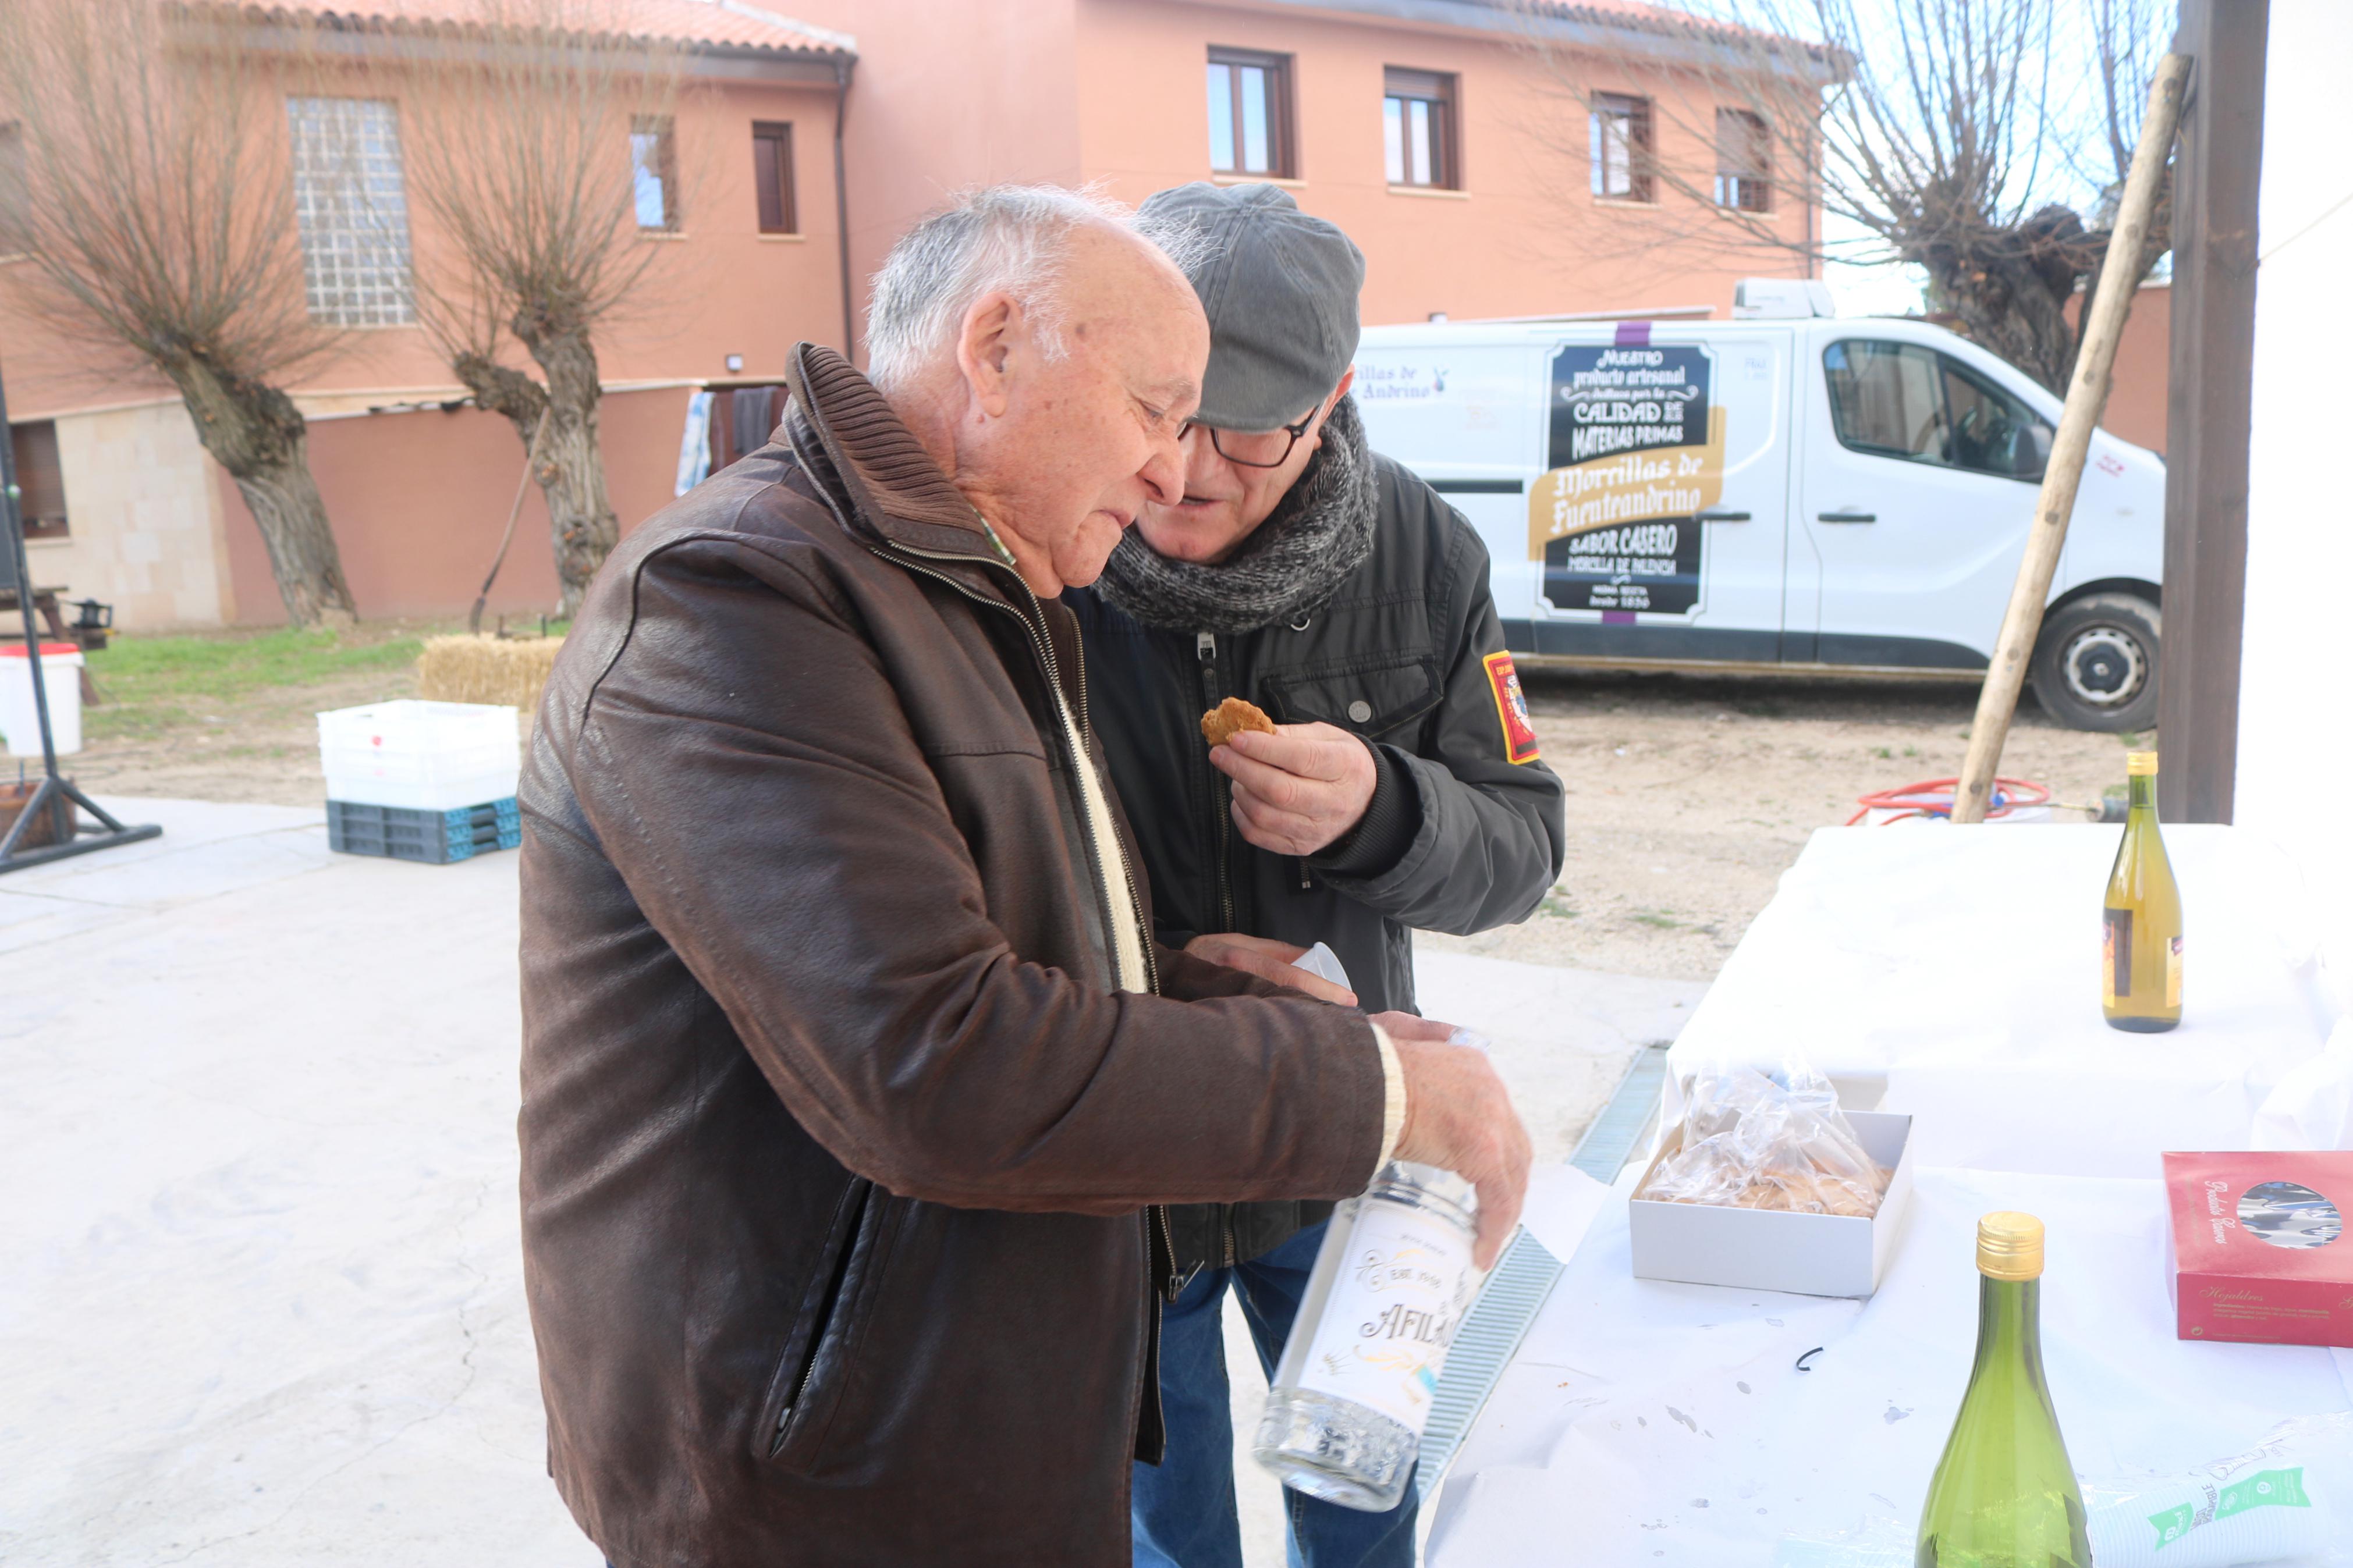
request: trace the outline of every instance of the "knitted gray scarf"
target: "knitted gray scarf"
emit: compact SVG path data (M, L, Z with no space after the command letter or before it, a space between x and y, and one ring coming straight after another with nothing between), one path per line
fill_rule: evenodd
M1175 561L1155 553L1132 528L1111 553L1096 587L1109 602L1145 625L1166 629L1228 634L1248 632L1280 621L1291 623L1321 608L1371 552L1377 504L1377 477L1353 398L1342 397L1323 426L1321 447L1290 490L1231 557L1214 565Z

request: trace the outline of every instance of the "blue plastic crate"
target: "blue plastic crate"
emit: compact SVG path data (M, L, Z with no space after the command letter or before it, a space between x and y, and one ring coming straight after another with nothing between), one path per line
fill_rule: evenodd
M339 852L441 864L470 858L480 853L518 847L521 840L519 807L513 796L476 805L438 811L329 800L327 806L330 848Z

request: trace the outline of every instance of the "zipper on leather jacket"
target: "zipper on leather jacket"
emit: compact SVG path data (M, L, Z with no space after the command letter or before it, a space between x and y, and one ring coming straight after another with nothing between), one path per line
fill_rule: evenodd
M1216 885L1219 920L1218 930L1229 932L1237 929L1229 870L1230 786L1223 773L1210 766L1211 796L1217 849ZM1217 641L1214 633L1199 630L1195 640L1204 711L1219 707L1226 696L1219 667Z
M839 1255L832 1260L832 1273L811 1329L801 1371L792 1394L777 1415L775 1426L769 1436L769 1458L781 1450L795 1415L800 1411L818 1369L826 1337L841 1313L850 1265L855 1254L873 1190L871 1183L859 1182L853 1186L847 1224Z
M1016 606L978 595L943 573L885 554L883 551L869 545L871 552L908 570L934 579L974 603L1012 614L1021 624L1057 692L1058 728L1073 767L1072 783L1082 794L1075 805L1081 828L1096 868L1106 863L1083 797L1084 785L1075 769L1092 766L1084 750L1083 731L1089 721L1088 693L1082 662L1078 670L1078 701L1075 713L1065 722L1060 695L1059 666L1047 636L1041 631L1042 608L1026 581L1018 578L1035 616L1024 616ZM1152 949L1151 933L1145 928L1131 867L1124 852L1119 856L1128 906L1125 917L1136 929L1150 994L1159 994L1160 978ZM1167 1262L1169 1279L1166 1300L1173 1303L1192 1275L1178 1279L1171 1224L1166 1205L1154 1205L1151 1212ZM1116 936L1107 924L1105 936L1112 948L1112 963L1116 970ZM1108 906L1109 888L1104 886L1099 895L1103 900L1105 921L1116 917ZM930 554L896 543L892 549L920 556ZM1146 1300L1150 1300L1152 1267L1146 1262ZM802 1391L814 1370L814 1360L804 1376ZM1082 734L1069 733L1071 722L1082 727ZM1098 885L1107 881L1098 874Z
M1174 1304L1199 1270L1200 1265L1180 1273L1173 1239L1173 1230L1167 1206L1164 1205L1153 1205L1150 1211L1154 1227L1153 1237L1165 1253L1167 1273L1164 1297L1166 1303Z

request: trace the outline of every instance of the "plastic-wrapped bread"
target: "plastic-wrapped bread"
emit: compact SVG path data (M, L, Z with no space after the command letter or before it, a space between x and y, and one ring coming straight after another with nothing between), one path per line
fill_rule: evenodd
M1773 1078L1746 1065L1710 1068L1694 1075L1680 1140L1660 1162L1636 1196L1648 1200L1871 1218L1891 1177L1862 1149L1826 1079L1800 1064L1786 1064Z

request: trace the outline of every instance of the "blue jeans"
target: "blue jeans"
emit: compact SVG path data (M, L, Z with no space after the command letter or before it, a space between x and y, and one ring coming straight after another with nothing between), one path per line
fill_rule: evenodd
M1271 1381L1326 1229L1320 1224L1303 1231L1269 1254L1229 1268L1203 1268L1163 1312L1159 1379L1168 1444L1160 1466L1134 1465L1132 1508L1134 1558L1136 1568L1240 1568L1242 1562L1237 1514L1232 1422L1222 1327L1222 1305L1229 1284L1239 1296L1261 1363ZM1403 1501L1388 1513L1372 1514L1331 1504L1283 1488L1291 1568L1412 1568L1419 1496L1409 1481Z

